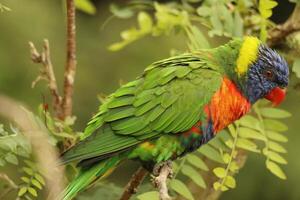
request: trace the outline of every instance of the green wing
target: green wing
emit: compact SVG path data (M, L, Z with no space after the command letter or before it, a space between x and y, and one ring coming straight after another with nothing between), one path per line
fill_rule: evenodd
M106 102L101 105L99 111L88 124L85 133L84 139L64 154L63 158L64 162L69 162L75 160L82 160L97 157L104 158L114 153L128 149L143 141L157 137L163 134L183 132L191 128L203 115L203 106L207 104L216 90L220 87L222 76L217 69L203 61L198 57L191 54L187 54L157 62L149 66L145 71L143 76L123 86L107 98Z

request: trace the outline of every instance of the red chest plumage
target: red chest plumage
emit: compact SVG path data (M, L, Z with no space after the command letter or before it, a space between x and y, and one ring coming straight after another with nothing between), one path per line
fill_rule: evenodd
M230 80L228 78L224 78L220 88L213 96L210 104L206 107L205 111L209 118L212 120L214 133L216 133L221 130L227 126L247 113L250 109L251 104L241 93L234 83Z

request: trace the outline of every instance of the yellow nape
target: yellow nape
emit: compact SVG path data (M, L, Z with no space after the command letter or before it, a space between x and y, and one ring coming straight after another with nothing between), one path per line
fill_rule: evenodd
M249 36L245 36L244 40L240 49L239 56L236 63L236 65L237 63L236 70L239 75L242 75L247 72L248 69L251 64L256 61L258 54L258 49L261 42L258 38Z

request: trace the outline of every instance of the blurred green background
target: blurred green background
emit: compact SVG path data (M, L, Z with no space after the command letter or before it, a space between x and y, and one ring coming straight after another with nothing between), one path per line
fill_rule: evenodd
M93 16L78 12L77 17L77 53L78 67L76 76L74 100L74 113L77 117L76 129L81 131L93 113L97 111L98 103L97 94L108 94L118 88L120 81L126 82L138 76L149 63L170 56L169 50L173 48L182 49L186 47L183 35L154 38L149 37L133 44L118 52L111 52L107 50L109 44L120 40L119 35L120 31L136 24L134 19L125 20L113 19L103 27L104 22L112 15L109 11L109 3L118 1L103 1L93 1L97 7L97 14ZM45 83L41 82L32 90L31 83L39 73L39 65L31 63L28 46L28 41L33 41L40 50L44 38L49 38L50 44L52 61L60 89L62 85L63 71L65 63L65 9L61 0L30 0L26 1L16 0L1 0L0 2L10 7L12 11L0 13L0 92L27 104L34 112L43 100L42 96L46 95L46 102L51 102ZM280 106L294 115L285 122L290 126L286 134L290 140L286 146L288 153L286 157L289 163L284 169L288 177L287 181L282 181L268 172L264 165L263 157L251 153L245 166L237 176L237 188L224 193L221 199L241 199L245 200L262 199L282 199L295 200L300 199L299 181L300 177L300 162L299 157L300 131L300 93L291 87L288 92L287 100ZM134 169L134 164L128 163L122 171L118 170L112 178L117 184L124 185ZM277 19L282 21L283 15L276 15Z

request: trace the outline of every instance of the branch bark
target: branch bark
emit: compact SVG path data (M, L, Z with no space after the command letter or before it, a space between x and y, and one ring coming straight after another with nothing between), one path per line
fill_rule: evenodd
M64 81L64 89L63 106L62 104L63 110L63 119L67 116L71 116L72 114L72 99L74 88L74 83L76 68L77 61L76 60L76 28L75 19L76 15L75 10L75 4L74 0L66 0L67 10L67 59L65 68Z
M173 175L172 165L172 161L166 161L162 166L158 166L159 168L159 175L154 178L154 183L156 187L157 187L159 192L159 196L160 200L169 200L173 199L169 196L167 184L167 179ZM154 170L156 170L155 168Z
M44 44L43 51L39 53L32 42L29 42L32 61L36 63L41 63L43 66L41 73L33 83L33 87L39 80L45 79L48 83L48 86L53 98L53 109L57 118L63 120L67 117L72 115L73 100L72 100L74 88L74 83L76 68L77 61L76 60L76 32L75 17L76 17L74 0L66 0L67 10L67 42L66 47L67 55L64 76L64 89L63 98L59 94L57 84L50 56L50 52L49 43L47 39L44 40Z
M136 193L139 186L143 181L146 176L147 176L148 172L147 170L142 167L139 167L137 171L135 172L126 186L124 191L120 199L121 200L129 200L133 194L134 195Z
M267 42L270 47L273 47L279 45L284 42L285 38L289 35L297 31L300 31L300 5L296 5L296 6L293 11L293 12L286 22L283 23L276 26L268 31L269 39L268 37L268 42Z

